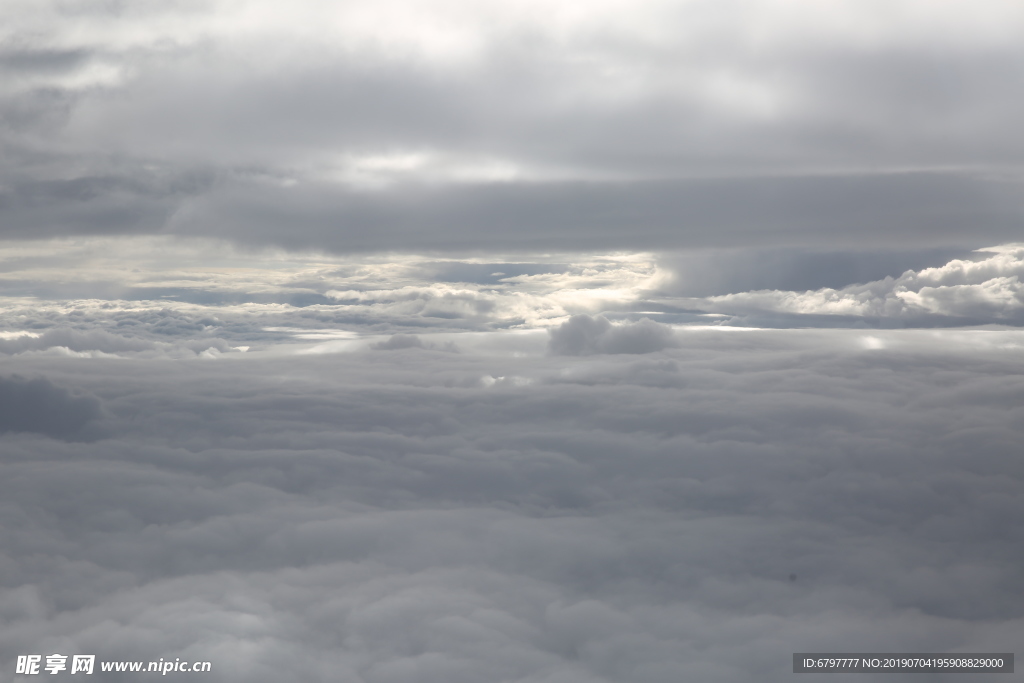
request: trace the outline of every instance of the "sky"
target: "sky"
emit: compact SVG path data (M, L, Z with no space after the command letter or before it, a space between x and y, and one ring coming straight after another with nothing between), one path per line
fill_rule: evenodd
M99 661L210 661L211 672L167 675L210 682L474 683L627 683L791 681L793 652L1012 652L1024 635L1022 401L1024 386L1024 148L1018 129L1024 113L1024 4L1007 0L617 0L219 1L5 0L0 18L0 683L34 679L15 673L19 655L96 654L98 681L144 681L156 674L100 672Z

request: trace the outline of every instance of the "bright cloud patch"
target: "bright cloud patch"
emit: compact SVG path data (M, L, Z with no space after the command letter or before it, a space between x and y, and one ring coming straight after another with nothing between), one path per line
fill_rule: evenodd
M970 322L1020 322L1024 308L1024 247L1017 245L978 250L984 257L977 260L953 260L943 266L905 272L900 276L839 289L827 288L804 292L769 290L745 292L712 297L694 302L710 311L738 315L762 312L771 312L802 315L820 315L910 319L933 316L965 319Z
M449 259L396 255L350 258L321 253L297 254L273 250L239 251L211 241L140 238L119 240L91 239L11 244L4 254L0 283L7 292L0 315L0 354L31 354L61 348L70 352L184 358L207 352L230 353L242 347L261 348L279 344L305 344L369 338L376 345L385 334L481 332L509 329L545 329L578 314L627 313L669 276L650 254L556 255L539 258ZM323 348L352 348L337 344Z

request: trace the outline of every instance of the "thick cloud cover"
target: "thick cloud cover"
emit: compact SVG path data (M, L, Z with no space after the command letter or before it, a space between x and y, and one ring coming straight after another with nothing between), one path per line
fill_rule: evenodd
M205 681L387 683L628 683L788 681L793 651L1013 651L1024 635L1021 442L1024 338L1022 152L1024 4L992 0L983 8L958 0L609 0L149 1L6 0L0 10L0 682L12 681L19 654L96 654L100 660L210 660L213 672L171 676ZM153 676L96 672L96 681L133 681Z
M572 2L433 0L365 2L230 0L218 3L122 3L13 0L0 7L0 145L0 225L5 236L177 233L342 252L354 250L533 249L633 249L764 246L973 246L1018 240L1021 215L1019 121L1024 110L1020 92L1024 15L1015 0L991 0L983 13L962 0L685 0Z
M698 253L358 257L238 250L213 242L147 238L8 243L2 253L0 493L0 614L0 680L8 680L20 654L96 654L102 661L209 660L214 681L566 681L787 680L793 651L1013 651L1024 622L1012 596L1020 593L1020 460L1021 333L1014 328L1021 250L1013 245L966 254L868 283L800 293L769 290L687 297ZM861 310L784 309L791 299L845 301ZM932 325L933 329L812 329L827 320L864 326ZM753 329L757 319L806 329ZM985 307L969 297L1004 290ZM132 680L131 674L99 674L97 680ZM986 327L965 329L964 311ZM753 281L742 273L715 286ZM813 251L786 262L811 263Z
M102 396L104 439L75 444L26 433L3 435L2 676L10 681L15 654L94 653L101 658L210 660L212 681L561 681L788 680L792 651L1013 651L1024 632L1019 595L1024 470L1019 460L1022 337L1015 331L743 330L705 327L679 330L679 346L645 354L547 355L545 336L491 332L456 354L411 346L398 352L283 353L279 350L186 360L12 356L0 361L0 372L46 373L52 385ZM128 673L96 680L134 680Z

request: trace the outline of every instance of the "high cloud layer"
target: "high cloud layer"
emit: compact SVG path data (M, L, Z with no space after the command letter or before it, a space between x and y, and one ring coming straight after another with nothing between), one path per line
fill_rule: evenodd
M0 225L5 236L166 233L215 236L251 243L345 250L518 249L632 249L808 245L965 246L1014 240L1019 229L1021 144L1017 133L1024 102L1012 84L1020 79L1023 12L1014 0L991 0L983 13L961 0L659 0L652 2L469 2L461 0L273 3L261 0L124 4L17 0L0 8L0 145Z

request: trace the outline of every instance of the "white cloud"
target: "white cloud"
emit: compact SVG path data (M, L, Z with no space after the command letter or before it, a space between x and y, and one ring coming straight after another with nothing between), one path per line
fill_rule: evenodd
M928 315L967 319L972 322L1013 322L1019 320L1024 307L1024 248L1016 244L980 250L978 260L955 259L943 266L905 272L900 276L839 289L827 288L806 292L769 290L736 293L697 300L698 304L718 313L747 314L758 312L771 312L804 315L822 315L913 319Z
M223 354L242 345L262 349L277 344L320 344L320 352L353 347L345 342L392 333L479 331L513 328L536 329L559 324L573 314L628 309L669 276L651 254L555 254L539 257L447 258L406 255L339 256L320 253L287 253L276 250L238 250L214 241L159 238L91 239L11 243L0 279L8 291L22 295L5 297L0 315L0 353L12 354L63 346L73 351L189 357L213 347Z
M886 347L885 342L880 338L873 336L865 336L861 338L861 342L864 348L871 350L882 349Z

